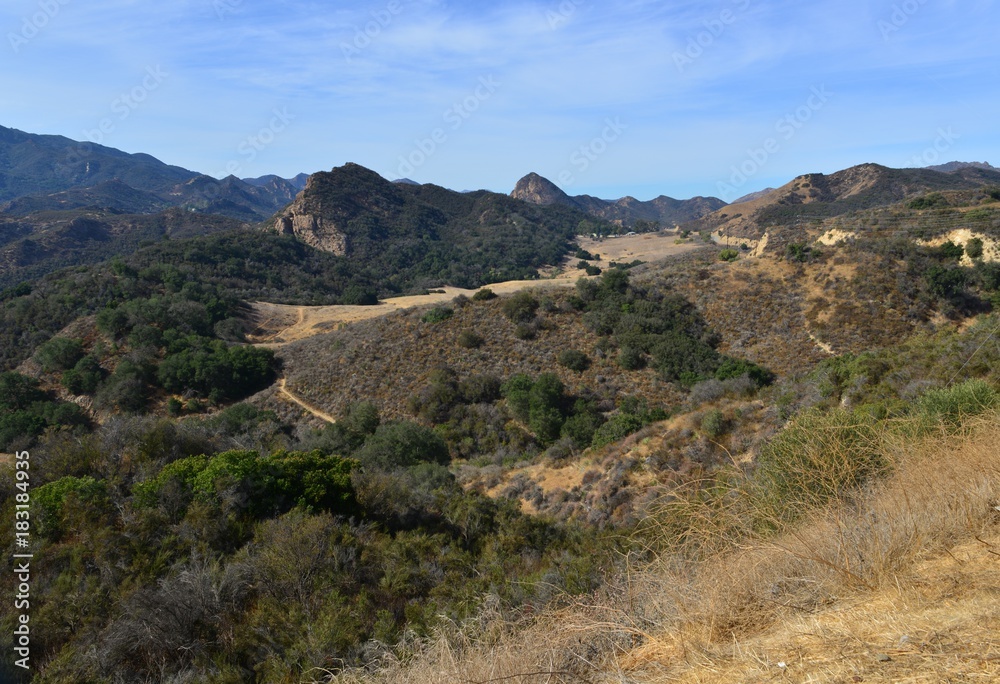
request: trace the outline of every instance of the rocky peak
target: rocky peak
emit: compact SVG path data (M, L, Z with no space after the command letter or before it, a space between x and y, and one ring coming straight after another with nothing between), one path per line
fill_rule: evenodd
M576 206L576 202L549 180L536 173L530 173L519 180L511 194L511 197L537 205L543 205L562 204L570 206Z

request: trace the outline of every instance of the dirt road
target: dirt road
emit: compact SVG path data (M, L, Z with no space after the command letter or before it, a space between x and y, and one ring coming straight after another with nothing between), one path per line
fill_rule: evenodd
M334 330L342 324L384 316L393 312L414 307L449 302L460 294L472 297L477 290L445 287L430 294L389 298L374 306L334 305L330 306L301 306L256 302L252 305L257 328L247 337L260 346L277 346ZM698 249L703 246L695 241L678 244L676 235L653 233L598 240L590 238L578 238L579 247L601 257L591 263L606 269L612 262L653 261ZM558 268L548 270L541 279L510 281L492 284L487 287L498 294L508 294L529 288L551 288L572 287L584 272L575 267L578 259L570 257Z

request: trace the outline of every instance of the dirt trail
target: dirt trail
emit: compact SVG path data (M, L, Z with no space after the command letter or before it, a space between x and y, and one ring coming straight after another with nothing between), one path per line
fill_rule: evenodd
M298 405L313 415L331 424L336 423L336 419L328 414L309 404L302 399L291 392L286 386L286 378L281 378L278 385L278 389L279 393Z
M397 297L381 301L377 306L334 305L328 306L302 306L257 302L252 304L256 320L261 321L249 338L259 346L276 347L337 329L338 325L384 316L397 311L425 305L447 303L459 295L471 297L479 290L445 287L425 295ZM632 236L601 240L582 238L578 240L581 249L600 255L600 259L591 262L602 268L608 268L611 262L652 261L702 248L699 244L676 244L677 237L673 234L641 234ZM486 286L497 294L508 294L529 288L558 288L573 287L584 272L574 267L578 259L570 258L558 269L553 269L543 279L508 281Z

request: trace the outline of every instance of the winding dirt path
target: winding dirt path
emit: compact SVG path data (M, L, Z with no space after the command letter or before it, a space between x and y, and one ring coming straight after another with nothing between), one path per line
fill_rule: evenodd
M335 418L311 405L287 389L285 378L281 378L278 385L278 390L280 394L298 405L314 416L332 424L337 422Z
M249 336L253 343L266 347L279 347L287 343L335 330L343 324L384 316L397 311L425 305L447 303L459 295L472 296L478 291L451 287L443 287L425 295L396 297L384 300L374 306L333 305L327 306L303 306L256 302L251 304L257 320L262 321ZM694 242L678 243L676 234L644 234L597 241L589 238L579 238L578 243L581 248L601 256L592 263L602 268L608 268L611 262L629 262L637 259L648 262L700 249L703 245ZM548 271L551 276L533 280L507 281L486 286L497 294L511 294L527 288L571 288L584 273L575 267L578 259L568 258L560 268Z

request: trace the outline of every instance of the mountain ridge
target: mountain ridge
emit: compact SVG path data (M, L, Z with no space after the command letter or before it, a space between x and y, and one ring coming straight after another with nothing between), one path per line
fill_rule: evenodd
M653 223L668 227L699 218L726 205L722 200L714 197L696 197L681 201L662 194L650 201L642 201L630 196L612 200L605 200L588 195L570 196L552 182L536 173L532 172L520 179L512 192L511 197L542 206L557 204L571 207L608 221L630 227L641 221Z

